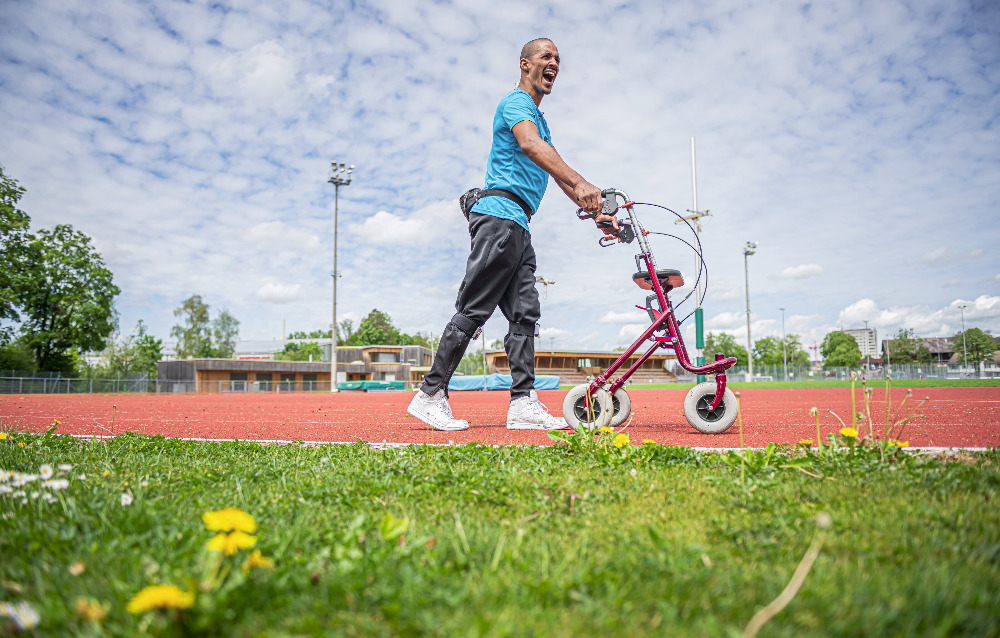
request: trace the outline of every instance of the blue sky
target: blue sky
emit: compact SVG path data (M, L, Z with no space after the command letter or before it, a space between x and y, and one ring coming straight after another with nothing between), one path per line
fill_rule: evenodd
M553 93L541 103L560 154L590 181L681 212L693 208L690 139L697 138L698 208L712 210L701 235L710 277L705 309L707 328L746 338L743 244L760 242L749 268L753 338L781 335L781 306L787 330L810 344L834 329L874 326L882 339L905 327L925 336L948 336L960 330L963 303L966 324L1000 333L1000 11L988 1L788 2L507 2L237 2L9 0L0 6L0 164L28 190L21 203L37 228L66 222L93 237L123 291L118 301L123 332L142 319L163 339L174 322L172 311L193 293L238 317L244 339L279 339L283 319L289 331L329 327L334 193L327 181L331 159L356 164L353 183L339 192L338 317L358 320L374 307L388 312L401 330L439 333L450 316L469 245L456 199L483 179L495 104L518 80L517 55L523 42L544 34L559 45L563 65ZM592 224L576 221L573 205L553 183L532 225L539 274L552 281L543 298L542 346L607 349L630 341L641 330L643 294L631 283L636 245L600 249ZM658 265L692 271L693 256L681 243L655 238ZM644 209L647 229L675 233L674 218ZM499 313L486 326L487 339L502 338L507 325Z

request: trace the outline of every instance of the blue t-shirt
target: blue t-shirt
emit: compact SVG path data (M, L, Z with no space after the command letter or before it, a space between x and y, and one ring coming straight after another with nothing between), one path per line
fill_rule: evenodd
M486 174L485 189L495 188L507 190L516 194L536 212L546 190L549 175L523 153L512 131L515 125L526 120L534 123L541 139L551 145L551 135L543 115L526 91L516 88L501 100L497 108L493 125L493 141ZM529 220L518 204L504 197L483 197L472 207L472 211L514 221L527 230Z

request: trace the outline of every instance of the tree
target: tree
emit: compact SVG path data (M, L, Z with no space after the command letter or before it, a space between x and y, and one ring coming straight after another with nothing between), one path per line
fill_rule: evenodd
M781 365L783 360L781 340L775 337L765 337L754 341L753 356L755 364L772 365Z
M14 296L21 318L19 341L33 354L39 370L57 371L67 374L75 373L75 352L102 350L107 338L118 326L113 302L121 290L113 283L112 273L107 269L101 256L91 245L89 237L67 225L59 225L51 230L42 230L32 237L25 251L14 286Z
M825 337L820 347L820 351L824 358L824 366L829 367L857 367L861 358L860 349L854 337L846 333L840 331L828 333Z
M8 344L14 333L13 325L2 325L6 320L16 324L19 318L16 301L16 286L23 262L26 248L28 244L28 228L31 220L28 215L15 207L25 191L13 178L7 177L0 165L0 344Z
M310 354L314 360L321 360L323 356L323 349L315 342L306 342L304 343L287 343L282 352L275 355L275 360L294 361L310 361Z
M731 335L727 333L721 333L717 334L710 332L706 336L705 346L706 360L713 360L716 353L721 353L728 357L736 357L738 366L748 366L748 361L746 349L742 346L736 343L735 338Z
M887 340L886 345L886 354L890 364L902 364L929 363L933 360L933 356L922 339L916 337L914 330L900 328L895 337Z
M965 343L964 356L961 350L963 333L959 332L956 336L956 350L962 356L967 357L968 361L977 363L991 361L994 359L994 354L998 351L997 341L992 337L978 328L971 328L964 331Z
M216 351L215 356L219 358L229 358L233 355L238 337L239 326L240 322L230 313L228 309L223 309L212 323L212 334L214 338L213 345Z
M182 317L182 323L171 328L170 336L178 340L176 348L176 355L180 359L205 356L204 352L211 349L211 338L209 308L203 301L201 295L192 295L179 307L174 310L174 317Z
M238 336L239 321L229 313L228 309L223 309L215 320L210 320L209 306L203 301L201 295L193 295L174 311L174 316L182 318L182 323L171 328L170 336L178 340L176 351L178 358L228 358L232 356Z
M391 344L395 345L400 343L400 334L393 324L390 317L384 312L374 308L359 324L357 329L348 340L348 345L380 345Z
M126 376L134 374L147 374L151 378L156 378L157 372L157 362L162 358L162 341L147 333L147 327L143 321L139 320L133 333L121 340L113 339L109 340L102 354L102 360L96 367L95 372L97 376Z

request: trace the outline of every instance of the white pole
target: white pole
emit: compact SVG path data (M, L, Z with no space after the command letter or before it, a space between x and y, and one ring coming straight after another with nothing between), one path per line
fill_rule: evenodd
M699 215L697 195L696 158L695 138L691 137L691 144L692 178L693 207L694 215ZM696 285L696 307L701 307L701 300L700 287ZM699 257L695 254L695 263L696 267L695 274L695 280L697 283L697 276L700 271ZM701 350L698 350L698 356L701 356ZM697 217L695 222L698 223Z

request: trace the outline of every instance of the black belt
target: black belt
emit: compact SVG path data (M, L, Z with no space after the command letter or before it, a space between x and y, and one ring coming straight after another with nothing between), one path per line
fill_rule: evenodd
M483 197L494 196L503 197L519 205L529 220L531 219L533 212L526 202L514 193L503 189L484 189L479 192L477 200Z

